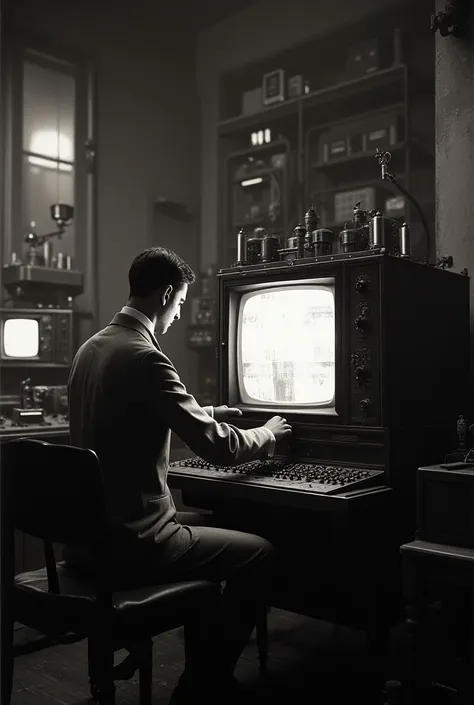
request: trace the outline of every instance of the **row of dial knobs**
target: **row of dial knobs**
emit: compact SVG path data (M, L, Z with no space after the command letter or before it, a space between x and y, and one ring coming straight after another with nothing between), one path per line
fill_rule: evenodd
M361 332L365 330L367 326L369 318L369 307L365 305L362 305L360 314L355 321L355 326L357 330ZM366 365L360 364L355 367L355 377L358 382L364 382L367 380L369 373L369 369ZM370 288L370 281L368 277L364 276L359 276L356 281L355 288L358 293L364 293ZM367 397L358 402L359 410L364 414L370 413L371 401Z

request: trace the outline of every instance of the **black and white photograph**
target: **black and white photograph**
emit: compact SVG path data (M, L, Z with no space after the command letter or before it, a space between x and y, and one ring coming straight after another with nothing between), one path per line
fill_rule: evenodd
M473 705L474 696L474 312L474 0L124 0L0 0L0 375L1 705L357 705Z

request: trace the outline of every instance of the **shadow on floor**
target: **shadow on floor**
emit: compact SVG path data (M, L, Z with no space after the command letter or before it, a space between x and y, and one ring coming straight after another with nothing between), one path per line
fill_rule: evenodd
M277 610L272 610L269 617L270 654L268 675L260 678L255 640L251 640L239 662L236 674L240 681L255 689L262 703L283 702L296 697L303 703L348 705L358 699L366 705L382 703L381 691L385 678L402 678L405 670L403 660L407 650L407 641L403 624L393 630L385 675L377 674L370 661L364 635L360 632ZM85 641L70 644L52 645L35 652L21 654L15 660L15 673L12 705L84 705L90 701L87 671L87 647ZM154 649L154 705L166 705L182 670L184 654L182 630L177 630L156 638ZM131 681L117 684L116 705L138 705L138 686L136 678Z

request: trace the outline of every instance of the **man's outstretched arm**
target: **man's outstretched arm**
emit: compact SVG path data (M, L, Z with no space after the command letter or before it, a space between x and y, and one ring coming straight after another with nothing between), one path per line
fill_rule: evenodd
M225 422L219 423L209 413L206 409L200 406L192 395L188 393L175 368L165 355L157 351L149 351L141 361L144 388L148 388L147 405L163 424L168 427L180 437L192 451L209 462L222 465L229 465L241 463L268 455L274 447L275 438L272 432L264 426L247 430L241 430Z

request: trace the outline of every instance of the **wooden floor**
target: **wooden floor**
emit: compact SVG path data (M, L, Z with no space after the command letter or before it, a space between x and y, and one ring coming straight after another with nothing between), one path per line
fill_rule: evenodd
M273 609L269 616L270 651L269 672L265 678L259 678L257 653L254 638L246 649L238 666L237 675L240 681L254 687L262 703L287 702L297 697L301 702L322 705L351 705L358 699L366 705L382 703L380 683L369 661L364 636L358 632ZM86 651L86 642L64 645L55 645L18 656L15 660L15 673L12 705L85 705L89 698ZM156 638L154 650L154 705L166 705L182 669L183 659L182 631L178 630ZM394 629L386 677L396 678L403 675L403 658L407 645L403 626ZM117 705L138 705L138 692L136 680L117 684ZM21 643L24 638L23 632L17 632L16 641Z

